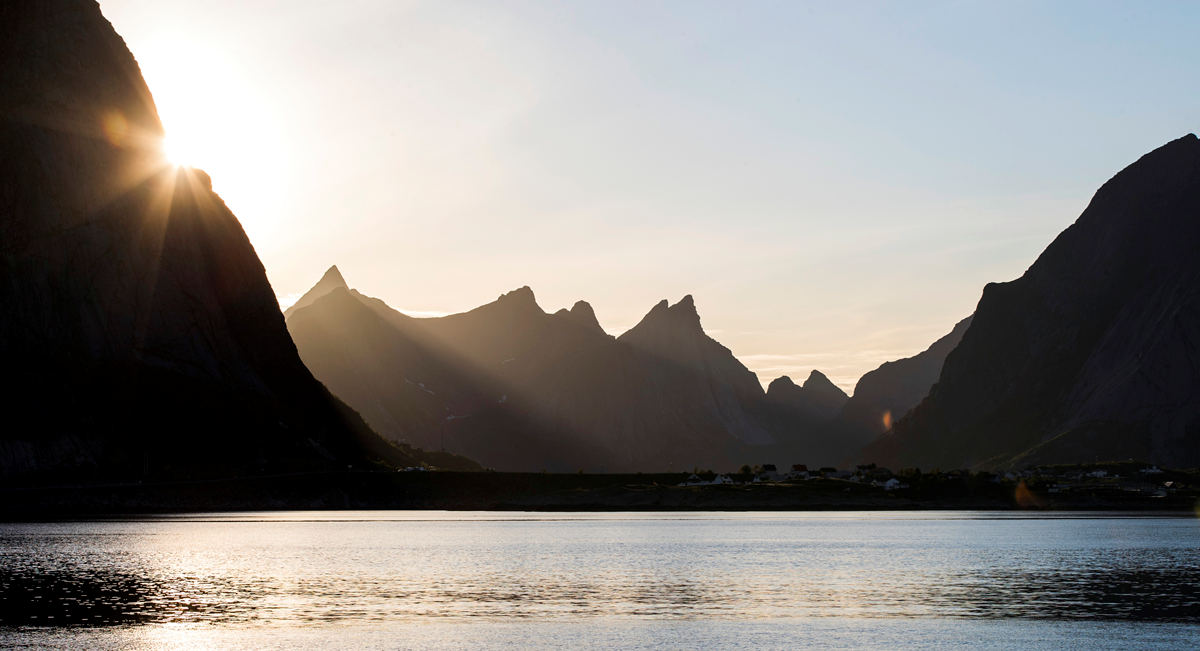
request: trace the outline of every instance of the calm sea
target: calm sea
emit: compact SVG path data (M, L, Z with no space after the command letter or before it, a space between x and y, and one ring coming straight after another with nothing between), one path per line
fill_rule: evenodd
M831 514L515 514L442 512L292 512L124 518L68 522L0 524L0 648L103 649L461 649L465 648L842 649L1182 649L1200 647L1200 521L1193 517L981 513Z

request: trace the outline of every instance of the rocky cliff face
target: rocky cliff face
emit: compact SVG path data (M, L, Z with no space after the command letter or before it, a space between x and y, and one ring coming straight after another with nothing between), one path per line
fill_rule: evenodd
M1116 175L1099 190L1080 218L1057 238L1019 280L987 285L970 328L947 359L932 394L858 457L891 466L998 468L1043 463L1135 458L1184 468L1200 465L1200 257L1200 142L1191 134L1157 149Z
M391 437L426 446L442 446L502 470L649 470L701 466L728 467L759 458L752 452L773 444L780 424L756 378L728 350L705 334L690 296L673 306L663 300L634 328L616 340L602 331L589 304L580 301L571 309L548 314L539 308L530 289L521 288L470 312L434 319L413 319L390 309L382 302L342 287L295 311L287 321L304 360L320 379L363 413L372 425Z
M4 411L13 419L0 436L0 473L5 479L40 472L114 476L234 474L396 457L396 451L315 381L299 359L261 265L240 224L214 192L204 172L168 167L159 151L162 129L150 93L132 56L94 2L83 0L13 0L0 7L0 312L0 353L16 386L3 393Z

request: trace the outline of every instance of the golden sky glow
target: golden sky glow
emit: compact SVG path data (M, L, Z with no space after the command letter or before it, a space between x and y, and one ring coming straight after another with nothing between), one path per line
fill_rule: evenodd
M242 68L220 45L184 32L166 30L155 34L141 43L136 56L153 95L166 132L163 149L171 163L204 169L212 177L214 189L234 210L255 244L272 239L282 217L279 207L282 195L287 192L290 157L287 138L279 125L277 100L267 93L268 88L247 77Z
M555 2L358 0L339 3L246 2L242 0L102 0L101 8L137 57L160 110L172 160L202 168L247 230L278 296L300 295L336 263L352 286L399 309L436 313L463 312L527 284L548 312L587 299L611 335L632 327L658 300L693 295L705 327L766 383L784 373L801 380L815 367L846 389L880 363L920 352L973 311L986 283L1016 279L1115 172L1162 144L1197 129L1200 86L1184 83L1200 53L1196 6L1178 5L1142 13L1131 3L1081 7L1070 3L723 3L608 1Z

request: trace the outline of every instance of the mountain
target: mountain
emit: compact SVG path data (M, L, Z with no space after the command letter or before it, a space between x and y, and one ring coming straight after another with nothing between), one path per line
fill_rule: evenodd
M285 319L290 317L296 310L310 305L318 298L325 295L338 288L346 288L346 284L340 272L336 266L332 266L314 286L283 312Z
M704 333L692 296L688 295L671 307L666 300L661 301L634 327L619 337L617 341L628 345L654 365L656 383L661 392L684 412L710 415L739 442L749 445L760 445L774 442L774 438L754 415L765 403L763 390L756 375L739 362L729 350Z
M789 433L755 377L729 350L705 334L693 300L689 295L674 305L662 300L633 328L616 339L603 331L590 305L582 301L550 315L539 307L532 291L524 286L472 311L438 318L411 318L348 287L322 281L324 294L292 313L287 322L303 359L316 376L356 409L385 436L419 445L445 448L501 470L587 470L628 471L690 468L696 465L729 468L758 458Z
M766 395L770 401L794 410L812 421L824 422L834 418L848 401L849 397L818 370L813 370L802 386L798 386L787 376L781 376L769 384Z
M569 310L565 308L559 310L555 315L572 321L580 325L593 332L600 334L606 334L600 324L591 305L584 301L580 300Z
M1076 222L1059 235L1018 280L986 285L972 323L947 359L932 392L885 435L855 456L890 466L1005 468L1040 464L1135 458L1173 467L1200 466L1200 259L1200 142L1190 134L1149 153L1105 183Z
M301 362L258 257L240 225L201 171L168 166L160 151L163 128L135 59L92 0L9 0L0 10L0 305L0 354L11 382L0 399L10 424L0 432L0 478L55 479L223 476L412 461L411 455L379 438L355 412L330 395Z

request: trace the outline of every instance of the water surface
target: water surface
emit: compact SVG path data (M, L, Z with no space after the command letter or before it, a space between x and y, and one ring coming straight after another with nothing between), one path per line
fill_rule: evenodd
M1195 517L1083 515L1055 516L1002 513L692 514L516 514L423 512L308 512L199 515L0 525L0 646L40 648L488 648L569 647L652 648L733 647L793 648L799 640L840 649L885 643L890 648L1181 648L1200 643L1200 524Z

